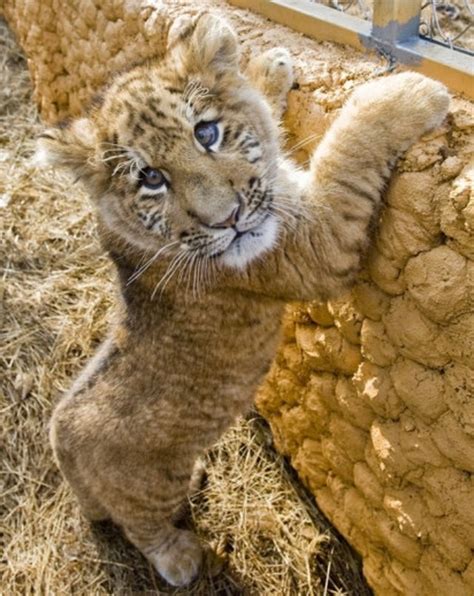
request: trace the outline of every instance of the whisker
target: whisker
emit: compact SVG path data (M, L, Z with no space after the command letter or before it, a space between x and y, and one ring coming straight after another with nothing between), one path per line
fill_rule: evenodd
M107 151L107 156L102 158L101 161L103 163L107 163L107 162L127 157L129 153L125 152L117 152L116 154L110 155Z
M212 282L212 269L210 259L206 257L204 261L205 269L205 282L208 288L211 286Z
M206 281L206 263L207 259L206 255L201 255L200 260L200 265L199 269L200 273L199 282L200 286L200 290L205 290L207 286Z
M200 257L198 253L197 252L195 258L193 261L194 269L193 284L192 288L193 292L193 298L195 298L199 297L198 289L199 287L199 281L200 261Z
M186 300L189 287L189 282L191 274L192 266L192 262L195 255L194 251L188 251L186 258L183 262L183 265L180 270L177 282L178 284L182 284L184 288L184 296Z
M185 295L187 299L188 293L189 291L192 286L193 272L193 261L194 263L196 253L194 251L189 253L189 257L186 262L187 271L186 272L187 274L185 278L186 282L185 291Z
M173 246L180 243L176 240L169 243L162 247L157 251L155 253L151 258L147 260L145 264L140 266L141 267L131 275L127 281L127 285L129 285L138 279L153 263L157 259L159 255L163 253Z
M314 141L323 136L323 134L319 133L314 133L310 135L309 135L294 145L287 151L286 150L285 155L288 157L292 156L296 152L301 149L306 145Z
M124 148L126 149L129 147L120 144L106 141L104 141L100 144L103 145L108 145L114 147Z
M185 296L187 299L188 292L190 287L192 274L192 262L194 258L194 253L190 251L188 260L186 262L186 267L187 267L184 281L186 282L185 291Z
M199 101L212 97L213 95L208 88L204 87L199 80L192 80L186 87L183 94L184 104L183 114L186 115L193 111L193 106Z
M288 214L283 211L277 210L275 208L274 213L279 222L285 227L293 232L296 232L297 230L296 222L295 222L289 218Z
M275 200L271 203L270 208L283 210L287 215L292 217L292 219L297 220L300 215L301 215L302 209L299 209L293 205L288 204L281 201Z
M180 251L174 256L169 265L165 273L156 285L151 295L151 299L153 299L159 289L161 295L162 293L175 273L177 268L181 262L185 259L187 255L187 251Z
M188 270L188 266L192 258L192 252L187 251L185 258L181 260L176 270L176 279L177 285L181 285L185 278L186 274ZM186 297L186 289L185 291L185 299Z

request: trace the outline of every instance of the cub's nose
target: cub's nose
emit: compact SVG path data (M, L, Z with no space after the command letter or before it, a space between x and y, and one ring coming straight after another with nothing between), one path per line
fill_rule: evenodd
M240 204L234 208L228 217L224 220L220 222L211 224L207 224L209 227L218 229L221 228L223 229L235 226L239 219L240 211Z

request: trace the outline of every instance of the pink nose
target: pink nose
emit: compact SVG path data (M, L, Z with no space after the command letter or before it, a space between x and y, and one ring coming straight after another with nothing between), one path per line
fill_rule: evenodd
M216 228L227 228L235 226L235 225L238 221L240 209L240 204L233 209L233 210L227 219L221 222L210 225L209 226L209 227Z

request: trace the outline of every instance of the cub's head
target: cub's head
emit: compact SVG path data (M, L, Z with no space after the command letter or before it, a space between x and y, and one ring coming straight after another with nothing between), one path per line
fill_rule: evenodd
M183 260L217 259L226 266L241 268L275 244L278 224L272 208L278 151L277 130L266 103L239 72L236 36L224 21L207 14L192 20L177 20L170 31L167 57L160 62L143 64L117 77L105 91L101 102L90 110L89 114L62 127L46 131L40 140L40 154L47 163L68 168L87 185L106 225L132 244L146 250L181 255Z

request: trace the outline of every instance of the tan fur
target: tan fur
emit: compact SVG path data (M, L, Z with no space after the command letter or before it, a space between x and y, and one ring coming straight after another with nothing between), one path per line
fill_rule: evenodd
M102 242L116 265L120 281L120 316L107 341L54 411L50 435L59 465L90 519L112 518L172 585L186 585L197 575L201 560L201 548L194 534L174 528L173 521L188 490L195 460L238 415L250 407L255 391L269 368L279 340L279 323L285 301L333 295L351 284L369 240L369 228L380 203L380 196L397 156L425 132L439 124L447 113L448 95L442 85L413 73L397 75L364 85L352 97L313 156L309 172L299 171L279 150L277 121L292 80L290 59L285 50L274 50L253 62L246 71L258 89L267 95L275 117L261 94L239 73L236 38L225 22L209 15L190 21L178 21L170 33L170 49L164 62L141 65L116 78L86 118L44 134L40 151L48 162L70 168L89 188L97 209ZM202 117L219 119L227 132L219 149L211 155L195 144L193 128ZM165 195L140 199L136 179L144 164L165 170L171 181ZM240 208L239 226L251 231L229 246L236 230L227 223L238 200Z

